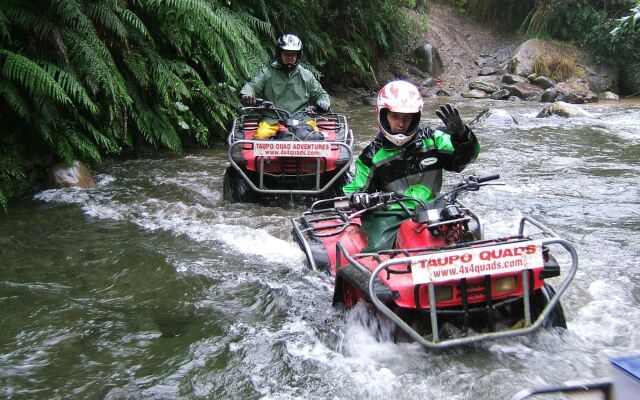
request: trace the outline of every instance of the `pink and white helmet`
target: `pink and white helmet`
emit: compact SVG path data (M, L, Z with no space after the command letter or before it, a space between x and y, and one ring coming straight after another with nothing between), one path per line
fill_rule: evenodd
M388 83L379 91L377 99L377 118L379 128L383 134L389 141L397 146L402 146L414 137L417 131L424 103L421 95L417 87L408 82L399 80ZM396 133L392 132L387 119L387 112L392 112L413 114L412 122L406 132L402 133Z

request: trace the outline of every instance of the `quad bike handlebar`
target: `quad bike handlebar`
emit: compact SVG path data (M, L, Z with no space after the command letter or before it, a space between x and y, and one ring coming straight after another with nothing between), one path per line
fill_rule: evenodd
M420 209L425 210L434 209L444 205L454 204L459 194L465 191L478 191L481 186L497 184L504 184L502 183L489 183L500 178L500 174L490 174L482 176L469 176L461 182L455 185L453 189L437 196L433 202L428 203L421 199L399 195L393 192L377 192L368 194L368 202L369 206L361 209L351 215L352 218L392 204L399 204L405 211L409 211L404 203L409 202L418 203ZM349 196L349 206L356 209L359 204L354 204L355 194Z

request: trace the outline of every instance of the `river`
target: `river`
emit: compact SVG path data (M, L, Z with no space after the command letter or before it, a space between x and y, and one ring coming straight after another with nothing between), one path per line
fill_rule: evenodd
M640 351L640 100L583 105L594 117L567 119L559 117L535 119L543 104L452 100L468 121L485 108L504 108L519 120L516 126L481 124L474 128L483 148L479 158L461 174L446 173L445 187L470 174L500 173L505 186L492 186L465 196L463 200L485 219L487 236L514 233L521 215L532 215L574 244L579 256L578 273L562 300L569 330L544 329L530 336L499 340L461 349L430 351L410 343L393 343L388 337L388 325L359 306L348 312L331 308L332 286L327 273L310 271L292 236L290 219L305 210L302 206L269 207L250 204L231 204L222 200L222 178L227 162L224 148L106 163L96 174L96 190L61 189L43 191L13 204L8 214L0 216L1 275L0 280L0 397L11 399L426 399L508 399L522 388L608 377L610 359ZM356 136L356 154L373 135L375 127L374 107L346 106L339 110L347 114ZM427 125L436 124L434 100L429 100L422 119Z

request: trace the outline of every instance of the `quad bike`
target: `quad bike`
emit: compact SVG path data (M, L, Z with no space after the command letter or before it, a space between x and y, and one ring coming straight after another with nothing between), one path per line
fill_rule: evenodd
M391 193L377 193L370 196L373 205L358 211L349 196L317 201L299 217L292 219L294 237L306 255L311 269L328 269L334 280L334 304L350 307L363 300L374 305L376 309L395 323L397 335L420 343L428 348L444 348L498 338L527 334L542 326L567 328L560 299L577 271L577 253L571 244L531 217L522 217L516 235L484 239L482 220L458 199L459 193L478 190L482 186L494 184L499 175L470 176L430 204ZM362 216L379 209L388 209L394 206L407 215L398 231L394 248L376 252L363 252L369 240L361 230ZM565 251L568 255L560 264L552 254L551 248ZM557 277L560 286L557 291L546 281Z
M228 136L228 159L230 163L225 172L223 187L223 196L225 200L233 202L252 202L279 195L294 195L309 196L314 199L333 197L339 195L343 186L350 181L349 169L353 153L353 133L349 127L345 116L333 113L319 114L311 106L298 114L291 115L285 110L276 106L271 102L257 99L258 106L243 108L240 116L235 120ZM259 124L265 117L278 120L280 127L276 135L268 139L256 139L256 132ZM310 132L303 120L314 120L319 131Z

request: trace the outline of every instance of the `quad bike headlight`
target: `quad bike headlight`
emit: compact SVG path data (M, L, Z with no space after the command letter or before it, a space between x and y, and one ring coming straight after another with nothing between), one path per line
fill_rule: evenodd
M499 278L494 281L494 289L497 294L501 294L510 292L516 290L517 284L516 277L512 276L508 277Z

